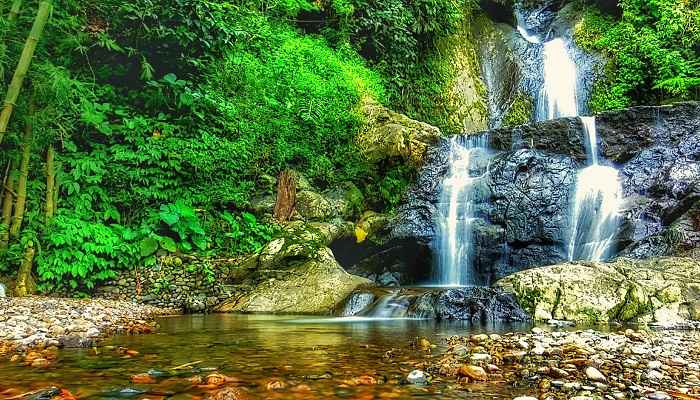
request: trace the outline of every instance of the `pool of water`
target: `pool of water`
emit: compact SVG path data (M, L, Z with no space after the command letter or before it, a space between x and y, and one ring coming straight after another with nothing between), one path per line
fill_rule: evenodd
M14 395L51 386L66 388L78 398L189 399L205 398L212 390L191 383L186 376L160 377L156 384L132 384L130 376L151 370L164 371L186 363L199 362L196 367L217 368L218 372L235 379L234 385L242 389L249 399L465 399L510 399L527 391L496 382L462 385L450 380L437 379L427 386L416 386L402 382L410 371L422 367L427 358L441 353L442 339L451 335L481 332L498 332L529 329L528 325L473 325L462 322L437 322L430 320L371 320L359 318L330 319L284 316L213 314L180 316L160 319L160 333L137 336L118 336L107 340L97 352L89 349L64 349L59 352L57 360L45 369L29 368L0 359L0 392ZM419 336L425 337L438 346L429 355L411 346L412 339ZM124 348L139 352L132 356L124 355ZM275 391L269 387L271 381L277 382ZM137 389L130 392L123 389Z

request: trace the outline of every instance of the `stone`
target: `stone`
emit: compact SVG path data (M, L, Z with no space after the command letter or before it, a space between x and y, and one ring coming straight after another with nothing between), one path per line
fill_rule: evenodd
M491 355L486 353L475 353L470 356L470 361L476 363L482 362L487 363L491 361L492 359Z
M361 111L366 117L366 124L357 136L357 142L361 153L369 161L373 163L392 158L402 158L405 162L415 165L422 165L425 154L428 146L435 143L441 135L440 130L434 126L411 119L401 114L392 111L375 102L368 100L360 107Z
M406 378L409 383L414 384L425 384L427 381L427 377L425 373L423 371L419 370L413 370L408 374L407 378Z
M588 379L598 382L605 382L606 380L605 376L597 369L593 367L588 367L585 369L585 373Z
M459 375L469 378L476 381L484 381L488 379L487 374L485 370L481 367L470 365L463 365L459 370Z
M667 257L642 260L619 258L610 263L592 262L583 262L560 264L519 272L497 282L495 286L513 294L523 303L530 304L528 311L537 317L539 309L552 310L557 303L554 317L579 322L626 322L643 321L647 318L659 322L667 322L668 320L659 321L660 314L652 312L662 307L675 311L673 315L667 313L662 315L675 321L688 319L689 315L683 313L681 305L691 302L696 298L694 285L700 285L696 280L700 273L700 263L692 259ZM648 352L647 347L635 346L631 349L634 354L642 355Z
M343 270L334 258L332 253L328 248L320 247L313 258L289 268L288 275L281 279L263 281L250 289L241 296L237 296L219 305L216 310L220 312L254 312L328 314L337 307L355 290L364 285L372 285L369 280L349 274Z

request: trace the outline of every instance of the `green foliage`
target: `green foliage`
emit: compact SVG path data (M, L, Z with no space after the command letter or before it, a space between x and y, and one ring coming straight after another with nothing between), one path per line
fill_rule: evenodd
M216 247L227 253L236 255L250 253L257 251L270 240L277 231L273 226L262 223L252 213L244 212L239 215L235 215L227 211L216 216L207 226L207 231L214 240Z
M624 13L619 21L593 10L588 12L581 23L576 27L575 36L577 44L586 49L604 52L611 62L605 69L606 80L600 83L594 90L590 105L593 111L615 109L637 104L653 104L686 99L696 99L700 97L700 57L697 46L700 41L700 3L681 0L621 0L620 5Z
M117 271L133 266L137 260L137 253L136 234L133 230L117 224L106 225L99 223L85 221L64 215L58 215L49 227L44 241L46 248L40 253L37 271L42 284L41 289L46 290L60 290L85 291L93 288L96 283L115 277Z

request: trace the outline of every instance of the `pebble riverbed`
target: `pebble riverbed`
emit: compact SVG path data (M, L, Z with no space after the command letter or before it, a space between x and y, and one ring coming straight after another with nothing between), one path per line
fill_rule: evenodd
M499 381L511 386L531 388L531 396L517 397L518 400L589 399L645 399L654 400L677 399L700 399L700 331L644 331L628 329L620 332L608 333L590 330L572 332L560 331L547 331L534 327L530 333L480 334L464 337L456 336L446 339L448 347L446 351L431 357L426 366L427 373L455 379L464 384L480 381Z
M99 299L75 299L36 297L27 297L23 298L0 298L0 354L17 350L22 351L30 348L67 347L88 347L94 345L99 338L118 333L148 333L154 331L157 326L153 319L157 316L177 313L177 311L132 303L127 301L115 301Z

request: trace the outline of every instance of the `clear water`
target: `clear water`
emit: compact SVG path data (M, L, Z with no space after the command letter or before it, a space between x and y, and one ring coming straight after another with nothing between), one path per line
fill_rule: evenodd
M599 161L597 142L597 135L594 117L581 117L586 135L589 166L579 171L577 176L575 196L572 204L571 227L568 249L568 260L577 260L600 261L609 257L614 251L614 240L618 230L621 217L620 213L622 197L622 189L618 170L611 166L601 165Z
M423 367L423 362L443 351L442 339L450 335L530 329L523 325L499 325L477 326L459 322L443 323L415 320L395 320L375 321L343 319L320 320L308 317L216 314L180 316L162 319L160 334L114 337L104 344L138 350L138 355L128 358L114 350L100 348L97 355L86 349L65 349L60 351L56 362L46 369L29 368L0 359L0 399L51 386L69 389L78 399L91 398L95 399L124 398L115 394L120 390L131 388L146 391L133 399L202 399L213 390L195 386L182 377L160 378L155 385L131 384L130 376L153 370L163 371L186 363L201 361L198 367L216 367L220 373L238 379L235 385L243 389L250 399L461 399L511 399L516 396L534 393L533 389L511 387L501 382L460 385L451 380L438 378L429 386L402 385L400 381L412 370ZM418 336L423 336L438 346L431 354L412 348L411 341ZM364 375L373 376L378 382L373 385L355 385L347 382ZM272 379L282 380L285 389L267 390L267 383Z
M578 116L577 91L577 69L568 49L566 41L561 38L556 38L543 44L543 85L538 100L536 116L537 121L548 120L563 117Z
M484 196L483 176L485 175L492 152L487 147L488 139L487 135L454 137L450 139L449 173L442 183L436 223L437 228L436 243L437 265L433 284L441 286L467 286L479 284L474 273L473 258L473 226L478 220L476 206Z

